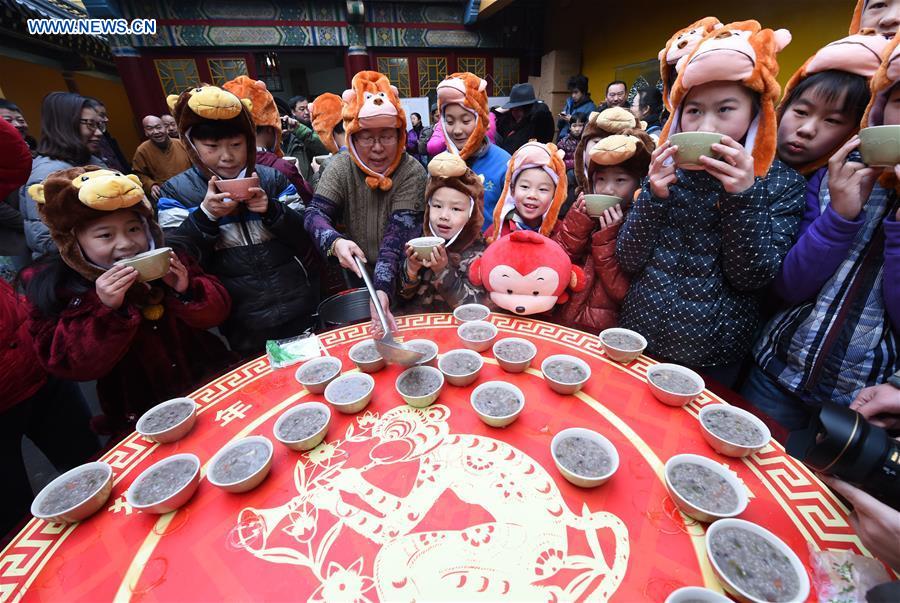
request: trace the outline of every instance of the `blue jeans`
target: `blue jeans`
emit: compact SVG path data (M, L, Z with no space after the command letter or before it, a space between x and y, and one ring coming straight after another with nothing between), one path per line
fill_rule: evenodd
M805 428L808 424L811 417L811 407L806 404L796 395L783 387L755 364L739 393L756 407L790 431Z

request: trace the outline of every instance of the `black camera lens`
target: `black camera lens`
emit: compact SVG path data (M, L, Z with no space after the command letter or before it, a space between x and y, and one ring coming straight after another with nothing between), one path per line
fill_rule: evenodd
M817 471L835 476L855 485L894 508L900 509L900 443L892 439L884 429L870 424L858 413L846 407L827 402L813 418L806 429L793 432L789 435L786 448L788 453Z

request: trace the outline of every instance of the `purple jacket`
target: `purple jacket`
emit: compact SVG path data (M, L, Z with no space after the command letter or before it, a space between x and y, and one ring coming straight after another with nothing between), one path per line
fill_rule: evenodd
M847 256L849 249L864 221L864 213L852 221L846 220L829 206L821 213L819 202L819 190L827 169L823 167L809 178L806 194L806 209L799 228L797 241L788 253L780 271L774 282L775 291L789 304L797 304L814 299ZM890 215L884 221L885 232L883 294L885 307L895 331L900 332L900 224L896 220L896 215Z

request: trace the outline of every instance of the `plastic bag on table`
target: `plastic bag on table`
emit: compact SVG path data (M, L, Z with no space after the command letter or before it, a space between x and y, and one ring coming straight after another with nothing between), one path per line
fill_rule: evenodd
M266 345L266 350L270 366L275 369L282 368L320 356L322 352L322 346L316 334L307 333L300 336L278 340L267 340Z
M841 550L816 551L809 545L813 587L817 594L819 603L865 603L867 592L876 585L889 581L890 579L883 565L877 560Z

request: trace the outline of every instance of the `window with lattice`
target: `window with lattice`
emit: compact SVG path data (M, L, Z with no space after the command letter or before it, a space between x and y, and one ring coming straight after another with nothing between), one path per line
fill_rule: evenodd
M519 82L520 73L519 62L519 58L494 58L493 65L494 96L508 96L513 86Z
M403 57L377 57L377 63L378 71L387 76L391 83L398 88L399 93L401 97L412 97L410 84L409 67L409 62L407 58Z
M419 80L419 96L427 96L430 92L435 91L437 87L447 76L447 61L446 57L419 57L417 61Z
M486 79L486 59L482 57L462 57L458 59L458 71L463 72L469 72L483 79Z
M201 84L196 63L193 59L155 59L154 63L157 71L158 77L165 95L173 94L179 95L187 89L198 86Z
M218 58L216 59L208 59L208 64L213 84L220 87L225 83L241 75L248 75L248 72L245 59L241 58Z

